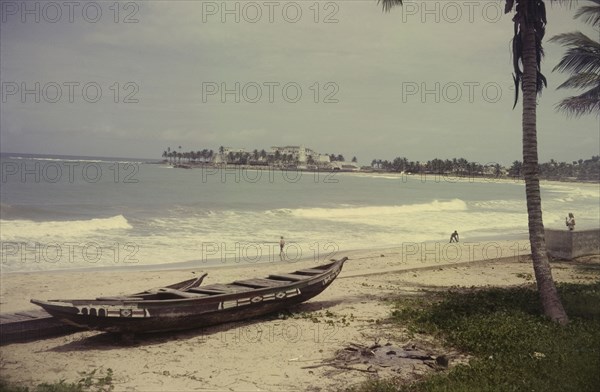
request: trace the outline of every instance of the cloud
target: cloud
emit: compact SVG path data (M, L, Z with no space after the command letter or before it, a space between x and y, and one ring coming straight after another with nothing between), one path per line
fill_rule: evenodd
M183 145L193 150L229 145L251 149L280 144L303 144L319 151L355 155L367 162L374 158L391 159L400 154L414 160L461 156L471 160L492 160L508 163L520 157L520 110L512 110L510 39L513 32L509 14L496 19L490 7L487 21L482 14L484 3L473 9L473 20L469 20L467 3L453 2L462 6L460 19L452 23L452 8L438 8L439 24L425 7L445 6L443 2L413 2L384 15L375 1L300 3L303 15L295 24L288 21L282 11L284 4L274 10L272 23L263 5L262 19L250 24L248 3L240 3L239 22L207 9L222 2L136 2L138 10L121 8L117 24L108 3L103 3L103 18L96 24L78 18L74 23L22 23L16 18L0 24L2 82L79 83L73 101L31 103L31 95L23 102L19 93L2 103L2 150L58 154L160 156L165 146ZM554 89L565 77L549 71L563 54L563 48L546 43L547 55L543 66L550 85L539 100L540 155L569 160L598 154L597 118L567 120L552 108L565 94ZM554 6L549 11L548 35L582 27L571 20L573 12ZM86 102L82 86L93 81L102 89L102 99L95 103ZM208 82L231 90L239 83L239 92L206 96L202 92ZM487 82L500 86L502 96L497 102L488 102L482 91ZM281 88L288 83L296 83L302 90L301 99L291 103ZM251 87L255 83L263 88L261 99L252 104ZM268 101L265 83L278 83L272 103ZM460 89L460 100L451 102L456 86ZM122 23L127 15L137 18L138 23ZM418 87L416 94L406 96L406 87ZM88 142L80 144L73 136L74 131ZM469 86L473 86L474 99L469 102ZM564 129L578 129L575 138ZM124 102L128 96L138 102ZM330 97L338 103L325 102Z

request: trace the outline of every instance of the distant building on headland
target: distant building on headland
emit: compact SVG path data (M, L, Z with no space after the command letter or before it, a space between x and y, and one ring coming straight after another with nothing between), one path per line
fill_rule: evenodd
M298 146L271 146L271 154L276 155L276 154L283 155L289 155L301 165L310 164L322 164L330 162L330 157L327 155L318 153L311 149L302 145Z
M216 153L213 157L213 163L218 164L227 163L227 158L231 152L232 155L233 154L239 153L244 155L247 151L243 148L222 147L222 153L220 152Z
M226 155L230 153L244 153L247 151L243 148L239 148L237 149L229 147L224 147L223 149L223 153Z
M271 155L290 155L293 159L302 164L307 162L308 157L313 155L315 153L310 149L308 149L303 146L271 146Z
M333 155L319 153L302 145L271 146L270 151L260 150L247 151L243 148L220 147L218 152L212 156L212 164L223 165L231 164L238 165L263 166L271 166L283 168L293 168L313 170L322 169L328 169L346 171L355 171L361 168L354 162L346 162L339 160L344 158L341 154L337 156Z

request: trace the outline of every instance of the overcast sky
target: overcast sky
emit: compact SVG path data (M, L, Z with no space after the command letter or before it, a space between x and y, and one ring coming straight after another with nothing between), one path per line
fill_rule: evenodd
M512 14L502 15L503 1L414 1L385 15L376 1L310 1L286 2L245 2L157 1L111 2L27 2L27 11L21 2L2 2L0 57L2 88L1 152L159 158L165 148L182 146L182 150L217 149L222 145L250 150L279 145L302 145L323 152L356 156L363 165L375 158L388 159L403 155L410 160L462 157L472 161L508 164L521 157L521 105L512 111L513 96L510 42L512 35ZM565 51L561 46L546 42L543 69L550 85L538 102L538 135L540 160L570 161L600 154L599 117L568 118L554 111L554 104L574 92L555 89L567 76L551 71ZM592 36L599 34L573 18L574 10L549 5L546 39L561 32L581 30Z

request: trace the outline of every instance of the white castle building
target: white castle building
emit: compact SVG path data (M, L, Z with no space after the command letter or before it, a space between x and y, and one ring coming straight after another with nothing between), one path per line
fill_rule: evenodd
M325 154L320 154L309 148L307 148L302 145L298 146L271 146L271 154L278 152L283 155L284 154L290 155L294 158L297 159L299 163L303 164L307 163L309 157L313 157L312 158L314 162L322 163L326 163L330 162L329 156Z
M307 164L322 166L329 166L331 162L330 160L330 156L326 154L320 154L309 148L304 147L303 145L297 146L291 146L271 146L270 151L268 155L272 156L277 155L284 155L291 156L293 160L297 161L299 167L306 167ZM226 163L230 153L248 153L244 148L223 147L223 153L215 153L213 160L214 164ZM259 162L263 160L263 158L259 158Z

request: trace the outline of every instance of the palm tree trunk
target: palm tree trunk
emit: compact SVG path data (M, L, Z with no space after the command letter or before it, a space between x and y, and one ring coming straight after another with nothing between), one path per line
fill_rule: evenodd
M523 131L523 164L526 192L528 216L529 236L535 276L544 312L550 319L563 325L568 323L568 318L560 300L552 275L550 266L546 251L540 192L536 129L537 81L536 40L534 28L530 23L524 22L521 26L521 36L523 47L523 77L522 81L523 101L522 127Z

